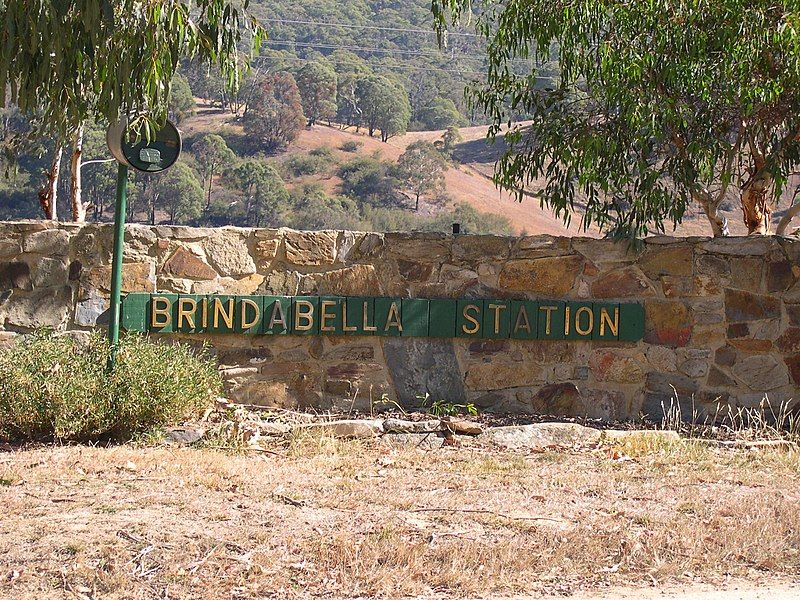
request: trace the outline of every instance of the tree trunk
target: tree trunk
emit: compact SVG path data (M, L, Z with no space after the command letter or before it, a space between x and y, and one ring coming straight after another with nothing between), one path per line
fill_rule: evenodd
M711 226L714 237L730 236L730 232L727 219L718 213L719 206L720 202L696 193L695 198L703 209L705 214L708 219Z
M43 187L39 190L38 195L40 204L44 213L45 219L52 220L57 220L57 191L63 147L60 141L57 141L55 146L50 168L46 173L46 181Z
M418 212L419 210L419 206L420 194L418 193L417 192L415 198L416 196L415 211Z
M771 209L768 204L768 196L773 182L772 175L760 168L753 177L743 186L741 200L743 215L743 220L748 229L748 234L759 234L766 235L769 231L769 220Z
M76 132L73 150L71 158L71 190L70 190L72 214L73 221L77 223L84 223L86 220L86 206L82 199L81 163L82 159L83 131L83 127L81 124Z
M800 194L800 186L795 191L790 207L778 223L776 230L776 235L785 236L788 228L794 217L800 214L800 203L796 202L798 194Z
M214 170L213 169L209 171L209 176L207 196L206 211L210 210L211 200L212 189L213 183Z

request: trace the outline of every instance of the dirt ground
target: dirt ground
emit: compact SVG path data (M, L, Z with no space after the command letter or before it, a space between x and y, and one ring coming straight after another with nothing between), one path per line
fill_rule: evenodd
M0 452L0 598L382 598L457 599L608 598L785 599L798 597L800 566L800 456L797 452L721 450L689 443L627 442L621 445L529 453L505 451L470 440L430 452L413 446L389 447L380 441L344 441L309 434L276 441L264 451L249 454L238 449L132 445L109 447L40 447Z

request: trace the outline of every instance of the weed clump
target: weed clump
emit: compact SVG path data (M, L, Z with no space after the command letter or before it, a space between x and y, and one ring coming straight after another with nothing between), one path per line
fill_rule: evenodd
M221 381L215 365L205 351L197 352L185 345L156 344L139 335L126 335L119 345L115 369L108 371L107 366L110 350L107 340L97 332L83 339L42 331L20 337L10 348L0 353L0 437L17 441L61 441L124 440L137 433L159 425L174 423L198 413L221 391Z

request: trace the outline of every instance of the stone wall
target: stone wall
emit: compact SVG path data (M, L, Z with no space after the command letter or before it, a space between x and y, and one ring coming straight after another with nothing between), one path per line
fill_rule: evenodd
M645 336L641 342L590 342L363 337L203 335L182 337L188 340L204 339L212 343L231 396L241 402L264 405L366 408L383 397L411 406L421 394L499 412L528 412L619 419L648 414L657 419L676 391L684 411L715 412L717 402L756 406L767 393L774 405L796 398L800 376L800 241L770 237L712 239L653 237L634 250L623 243L585 238L464 236L280 230L218 229L131 225L127 228L123 291L292 295L309 294L443 298L594 299L644 302L646 313ZM27 222L0 224L0 316L4 339L42 325L64 330L87 330L105 322L110 274L112 228L109 224L80 226Z

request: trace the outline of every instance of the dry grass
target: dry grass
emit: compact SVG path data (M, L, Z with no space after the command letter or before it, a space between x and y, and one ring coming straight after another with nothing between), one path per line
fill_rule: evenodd
M272 448L278 454L234 455L210 449L123 446L110 448L68 447L31 449L0 454L0 596L11 598L165 598L438 597L455 598L522 591L570 591L584 587L694 579L713 581L728 574L743 578L756 571L774 574L795 574L800 566L800 457L797 453L722 451L693 443L668 444L635 439L615 448L525 455L483 447L475 443L428 452L304 435Z

